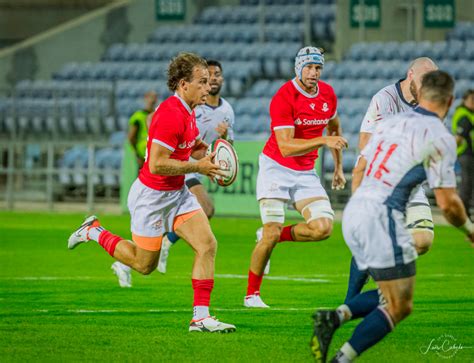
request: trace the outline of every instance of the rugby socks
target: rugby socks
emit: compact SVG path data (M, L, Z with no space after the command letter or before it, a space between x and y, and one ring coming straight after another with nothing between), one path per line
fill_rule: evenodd
M378 307L371 312L356 328L352 336L349 340L348 343L353 350L359 355L377 343L393 330L394 324L388 312L383 307Z
M98 220L95 220L93 224L88 228L87 233L87 238L91 240L97 241L100 246L101 246L113 257L115 251L116 245L123 239L119 236L115 235L108 231L103 228L100 224Z
M356 296L352 299L346 303L350 310L352 314L352 319L355 319L367 316L371 312L378 307L379 303L379 297L378 290L374 289L363 293Z
M344 304L335 309L338 316L340 325L341 325L346 322L351 320L352 318L352 313L348 306Z
M345 363L349 363L353 361L354 361L357 356L357 353L352 347L349 343L345 343L338 352L337 351L335 358L330 362Z
M169 232L168 234L167 232L167 236L168 240L172 243L170 244L175 244L180 238L177 234L173 232Z
M98 236L97 242L113 257L114 255L115 249L117 245L122 239L120 236L115 235L110 232L106 230L102 230Z
M341 324L347 321L367 316L371 312L376 309L379 304L379 299L378 290L374 289L357 295L342 305L337 308L336 311L340 319Z
M284 226L283 228L278 242L294 241L294 238L292 234L292 227L295 225Z
M247 296L259 293L261 284L262 283L263 275L259 276L255 274L250 270L249 269L248 280Z
M357 266L354 257L352 257L351 262L349 279L348 284L348 288L344 302L346 303L354 297L360 293L368 278L368 273L365 271L360 271Z
M131 267L122 263L123 262L117 261L118 265L119 264L121 269L127 272L130 272L131 271Z
M97 226L92 225L88 230L87 235L87 237L91 240L98 241L99 239L100 234L104 231L105 231L105 229L99 225Z
M192 284L194 292L193 313L193 320L198 320L206 318L210 316L209 312L210 296L214 286L214 279L192 279Z

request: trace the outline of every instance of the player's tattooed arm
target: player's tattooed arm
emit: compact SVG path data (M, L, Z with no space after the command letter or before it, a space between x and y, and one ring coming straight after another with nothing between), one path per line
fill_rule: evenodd
M280 151L284 157L304 155L325 145L332 148L341 149L347 146L347 140L340 136L334 136L318 137L310 139L298 139L294 137L294 128L284 128L280 129L276 129L275 134Z
M352 188L352 193L354 193L360 185L363 179L367 163L366 159L362 156L359 156L356 165L353 170L352 177L352 185L351 190Z
M157 143L153 143L150 152L149 167L152 174L164 175L168 176L183 175L189 173L193 173L197 172L211 177L212 178L218 175L225 176L225 174L219 167L211 161L215 154L213 153L204 157L196 162L182 161L170 158L172 151L165 147Z
M188 173L199 172L199 168L196 162L187 162L169 158L173 151L164 146L157 143L153 143L150 149L149 162L149 169L152 174L156 174L169 176L182 175Z

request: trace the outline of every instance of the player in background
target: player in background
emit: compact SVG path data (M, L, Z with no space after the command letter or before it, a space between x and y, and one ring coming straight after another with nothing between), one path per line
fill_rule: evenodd
M258 241L252 253L248 281L247 293L244 299L244 306L251 308L264 308L268 307L260 298L260 289L265 267L274 247L280 242L289 241L309 242L327 239L331 235L334 214L327 195L314 168L315 161L318 156L318 149L323 146L329 147L333 153L335 168L332 187L338 189L345 187L345 180L342 168L342 149L347 147L347 141L341 136L342 132L337 112L337 98L331 86L319 80L324 64L324 57L320 49L313 47L305 47L299 50L295 59L295 78L285 83L274 96L270 104L271 134L259 158L259 170L257 180L257 199L260 205L260 211L263 227L261 236L257 233ZM297 211L303 216L305 222L293 225L283 226L285 215L285 203L292 203ZM328 136L322 136L326 128Z
M382 89L373 96L365 116L361 124L359 144L359 150L362 150L368 142L377 125L382 122L386 118L395 114L413 109L417 104L417 94L420 87L423 75L430 71L438 69L435 63L429 58L425 57L414 59L410 64L405 79L400 80L396 83L388 86ZM419 255L426 253L430 248L433 242L434 236L434 226L429 202L421 185L414 192L406 211L406 224L412 235ZM349 281L345 301L347 301L359 293L368 279L368 273L359 271L353 258L351 260Z
M156 92L149 90L144 95L144 108L139 110L132 114L129 121L128 138L130 144L135 152L137 163L140 169L143 166L146 150L148 130L147 121L148 115L152 114L156 107L158 96Z
M199 106L195 109L197 125L203 141L209 144L219 138L223 138L233 143L234 136L233 127L235 118L233 108L220 94L221 89L224 81L223 70L221 63L215 60L207 60L209 75L209 83L211 87L205 104ZM186 175L185 182L191 193L193 193L209 219L214 215L214 204L201 182L201 175L196 173ZM162 273L166 273L167 264L170 248L179 240L179 236L175 233L171 232L164 236L159 260L157 270Z
M155 111L149 132L145 162L143 167L129 194L128 204L131 217L131 229L133 242L122 238L104 229L95 216L88 217L84 222L69 238L68 248L72 249L85 242L96 241L115 259L143 274L150 274L157 266L163 235L168 232L175 232L189 243L195 254L192 272L192 285L194 292L194 312L188 331L207 332L233 332L236 326L220 322L209 314L210 297L214 284L214 271L217 242L211 230L208 219L194 195L190 193L184 182L184 174L197 172L212 177L225 174L212 161L213 154L205 156L207 145L200 139L193 108L205 102L210 89L207 63L203 58L191 53L182 53L171 61L168 70L168 87L175 94L164 101ZM199 161L189 161L190 156Z
M474 197L474 146L473 142L474 132L474 89L469 89L464 93L461 104L457 107L452 120L452 133L456 136L458 159L461 169L461 180L459 188L459 193L468 214L470 214L471 204Z
M139 171L142 167L144 162L146 150L149 124L147 119L152 116L158 100L158 96L155 91L149 90L144 95L144 108L133 113L129 120L128 139L129 146L125 145L124 156L125 159L131 149L133 153L136 161L135 175L127 171L121 175L122 180L120 192L121 194L121 200L126 200L130 189ZM117 276L121 287L132 287L132 278L130 268L116 261L111 266L113 272ZM121 167L131 167L127 163Z
M340 325L349 320L364 317L363 321L356 327L351 338L343 345L331 362L350 362L384 338L392 329L412 312L416 269L415 262L417 255L412 236L405 223L405 212L408 206L411 192L426 179L434 192L436 201L448 222L459 229L474 242L474 228L457 193L454 166L456 159L456 142L444 125L443 121L453 101L454 80L444 71L433 71L424 75L419 93L419 104L415 109L389 117L378 125L366 147L362 150L360 160L354 171L355 181L354 192L344 211L342 223L344 238L354 257L359 269L368 272L379 286L384 302L375 307L371 304L367 304L362 295L372 293L377 300L377 289L356 296L346 304L335 310L319 310L314 314L315 332L310 345L317 361L325 362L330 342L335 331Z

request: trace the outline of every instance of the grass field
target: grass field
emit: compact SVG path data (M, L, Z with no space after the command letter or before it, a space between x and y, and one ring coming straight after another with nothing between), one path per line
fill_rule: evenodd
M192 252L185 243L179 242L171 251L168 274L144 276L134 273L134 288L120 289L110 269L112 259L94 242L71 251L67 250L66 241L70 233L83 220L81 215L32 214L0 212L0 362L19 361L136 361L255 362L311 362L308 344L312 331L310 315L316 307L336 307L344 298L350 254L341 237L340 225L336 225L333 237L326 242L303 244L287 243L279 245L272 257L270 278L263 281L262 295L271 310L247 310L242 306L250 255L254 242L254 233L259 224L258 219L214 219L212 225L219 242L216 269L217 274L210 311L223 321L235 324L238 332L229 335L189 334L187 330L191 314L192 293L190 277ZM360 362L447 362L433 351L423 354L419 350L443 335L450 335L465 347L447 361L474 362L474 251L464 240L462 234L448 227L437 227L434 250L419 260L414 313L383 341L361 357ZM129 220L127 216L103 216L101 220L105 227L123 236L129 236ZM352 321L337 332L331 348L331 356L349 337L356 323Z

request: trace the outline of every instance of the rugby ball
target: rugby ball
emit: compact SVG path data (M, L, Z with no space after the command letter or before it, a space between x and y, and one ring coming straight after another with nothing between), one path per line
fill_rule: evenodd
M223 139L217 139L209 145L206 154L207 155L212 154L210 153L215 152L214 160L213 160L215 164L220 166L222 170L223 169L226 176L217 176L215 179L218 184L222 186L228 186L232 184L236 179L238 172L239 164L237 155L232 145L227 141Z

